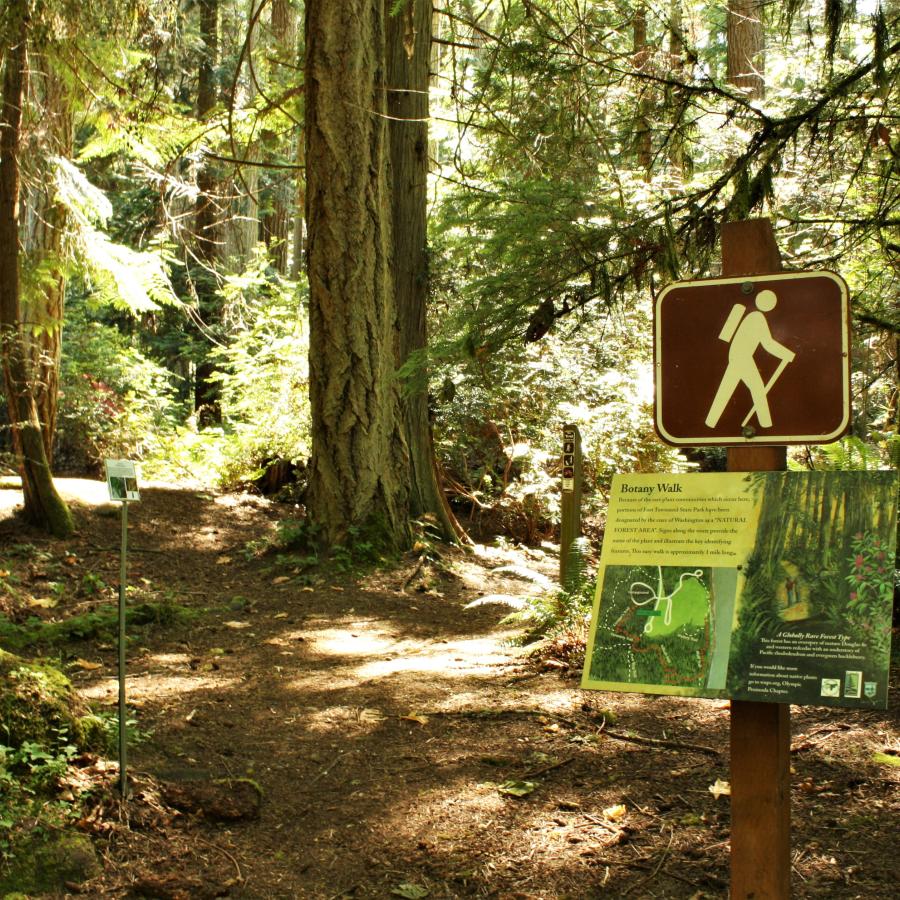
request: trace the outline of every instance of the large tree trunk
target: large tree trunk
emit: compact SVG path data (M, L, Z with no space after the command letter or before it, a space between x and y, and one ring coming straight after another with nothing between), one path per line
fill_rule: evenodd
M307 503L311 519L321 526L328 544L343 543L360 532L368 542L399 547L409 542L408 495L409 468L395 367L398 349L397 313L390 273L391 230L384 72L385 37L383 0L312 0L306 4L306 99L308 266L310 296L310 391L312 422L312 457Z
M764 29L762 19L764 8L764 0L728 0L727 25L727 78L730 83L745 91L749 99L762 99L765 92L765 52Z
M393 0L384 0L387 19L387 103L389 119L393 245L394 249L392 271L399 318L399 365L406 363L412 354L425 348L427 343L426 313L428 286L427 232L428 114L429 67L433 13L431 0L411 0L397 15L389 15ZM455 540L463 534L450 509L439 482L428 412L428 376L423 364L403 383L403 407L410 458L410 510L413 517L432 516L446 539Z
M57 492L53 482L34 393L36 376L31 367L31 354L26 332L22 325L19 274L19 198L20 186L19 163L21 124L25 92L27 17L27 5L21 0L6 12L13 26L4 58L2 109L0 113L0 353L14 447L22 477L25 516L29 521L60 537L67 537L74 529L69 511Z

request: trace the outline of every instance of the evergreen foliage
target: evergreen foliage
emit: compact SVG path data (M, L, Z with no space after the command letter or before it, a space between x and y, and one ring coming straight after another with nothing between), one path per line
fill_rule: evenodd
M670 279L716 274L720 222L754 214L772 217L787 268L835 267L849 280L854 304L854 436L836 448L795 453L799 466L895 464L898 427L897 176L896 95L900 58L897 11L893 5L793 2L764 6L766 96L758 98L728 82L725 8L702 0L632 4L554 0L449 0L436 9L430 92L429 347L406 362L399 375L410 391L427 373L435 447L456 511L471 528L481 523L532 541L550 533L558 516L559 426L575 420L584 435L588 496L602 509L604 487L613 472L684 468L684 460L653 437L649 406L651 299ZM344 351L308 345L306 284L282 273L302 269L305 174L302 3L213 3L215 35L197 7L155 0L88 9L72 1L40 6L30 34L31 50L54 79L30 94L23 124L25 203L45 186L65 215L65 241L44 251L23 240L23 294L33 305L64 276L68 281L65 317L34 322L37 331L65 330L56 461L63 466L90 467L107 454L140 456L159 474L196 475L230 485L253 483L270 467L302 468L311 453L307 354ZM63 108L72 113L72 140L67 148L51 133ZM384 9L405 22L412 6L396 1ZM200 109L201 88L214 90L209 105ZM0 30L11 28L10 11L3 7Z

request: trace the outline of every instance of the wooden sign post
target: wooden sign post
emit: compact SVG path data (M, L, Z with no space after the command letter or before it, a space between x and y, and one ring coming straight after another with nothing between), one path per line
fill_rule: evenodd
M560 546L560 584L565 590L574 587L571 583L580 573L571 571L570 556L572 544L581 534L582 466L581 436L577 426L573 424L563 425L563 459L561 503Z
M782 900L790 896L790 715L788 705L741 701L731 701L731 899L737 900ZM722 229L722 273L724 277L772 274L781 270L781 260L769 219L759 219L725 224ZM727 465L729 471L774 471L786 469L786 447L750 445L728 448Z

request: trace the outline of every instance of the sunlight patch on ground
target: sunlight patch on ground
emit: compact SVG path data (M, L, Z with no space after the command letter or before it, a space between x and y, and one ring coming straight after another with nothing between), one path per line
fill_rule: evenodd
M170 667L182 666L187 667L191 659L190 655L183 653L154 653L151 658L154 664Z
M106 505L111 503L106 482L97 480L76 478L55 478L54 483L59 493L65 501L92 506ZM21 483L19 477L5 476L0 479L0 515L12 512L16 506L20 506L23 502Z
M359 677L369 679L383 678L410 672L435 673L455 677L476 673L489 666L506 665L510 663L510 654L499 646L495 638L474 638L431 645L418 652L396 658L378 660L363 664L355 670Z
M65 502L89 506L119 506L110 500L106 481L96 479L55 477L54 484ZM16 508L21 506L23 502L21 482L18 476L1 476L0 481L0 516L11 514ZM190 489L191 485L187 483L175 483L159 481L146 482L139 481L140 490L154 488L176 490Z
M248 494L225 494L220 496L216 496L213 501L216 505L231 509L245 507L252 507L261 509L265 509L271 505L271 501L264 497Z
M325 733L333 731L345 733L349 727L366 732L371 732L385 720L386 716L380 709L342 706L335 706L322 709L310 707L304 708L302 718L305 730Z
M126 675L126 694L128 702L140 703L145 700L159 701L182 697L193 692L212 689L221 690L237 687L242 681L237 678L207 677L167 674L160 672L154 672L138 675ZM118 682L116 678L105 678L87 687L78 689L80 694L90 700L103 703L112 702L118 695Z
M399 650L405 642L398 642L395 633L388 630L374 630L371 625L360 625L360 631L335 628L328 628L315 632L310 641L315 651L323 655L356 657L375 656L382 656L389 652Z
M497 677L497 669L517 663L517 650L501 645L498 636L435 642L389 640L390 632L384 631L379 634L362 634L353 639L350 632L339 629L326 629L312 634L302 645L304 654L321 655L323 659L340 655L345 660L329 666L328 690L335 691L358 688L359 684L408 675L420 680L417 676L428 675L427 683L433 687L437 679L454 680L467 677ZM321 671L301 672L287 681L288 688L298 692L321 691ZM284 637L270 639L270 643L280 644ZM296 632L288 634L296 641Z

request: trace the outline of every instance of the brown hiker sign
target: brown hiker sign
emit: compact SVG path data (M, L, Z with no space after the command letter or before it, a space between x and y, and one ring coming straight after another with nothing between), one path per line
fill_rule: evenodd
M674 445L704 445L824 443L838 439L849 426L849 329L848 294L845 282L837 274L824 271L714 279L671 284L662 291L655 304L655 415L657 431L662 439Z

